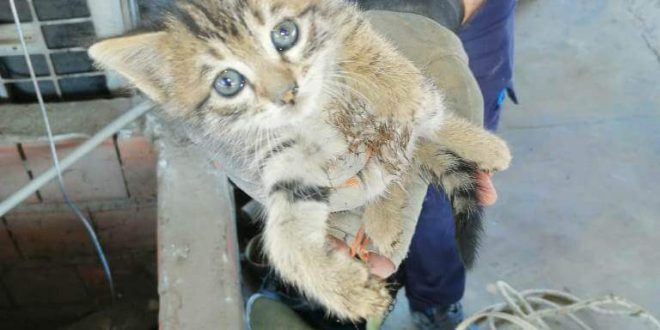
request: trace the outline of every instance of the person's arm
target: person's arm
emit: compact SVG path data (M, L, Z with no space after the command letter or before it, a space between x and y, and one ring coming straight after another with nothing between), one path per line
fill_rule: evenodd
M441 25L455 32L459 30L462 25L466 23L487 0L356 0L363 10L384 10L423 15L434 20Z

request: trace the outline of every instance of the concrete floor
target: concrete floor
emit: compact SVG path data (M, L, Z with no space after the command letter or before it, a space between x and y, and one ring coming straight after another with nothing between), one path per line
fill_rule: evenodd
M615 292L647 307L655 316L660 316L660 166L660 2L656 0L521 0L517 16L516 85L522 104L518 106L506 105L500 132L511 144L515 160L509 171L496 175L495 182L500 196L499 203L488 210L487 236L477 268L470 275L464 302L468 313L502 300L487 291L487 285L503 279L519 289L550 288L567 290L584 298ZM411 329L406 302L400 301L385 329ZM606 321L597 329L647 329L638 323L615 326Z

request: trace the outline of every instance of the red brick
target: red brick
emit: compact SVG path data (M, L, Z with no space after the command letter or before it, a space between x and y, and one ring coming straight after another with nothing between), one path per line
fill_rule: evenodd
M99 238L104 247L108 251L127 251L131 250L150 251L155 251L156 247L156 231L157 227L156 216L157 211L155 207L153 208L137 208L97 212L92 214Z
M113 140L109 139L64 171L65 186L71 198L77 201L92 201L127 198L127 193ZM50 150L48 144L24 144L23 149L25 153L28 167L36 176L53 166ZM63 201L57 182L54 180L39 190L44 202L59 202ZM57 143L58 156L62 159L81 144L80 140L68 140Z
M40 304L52 304L73 303L87 301L87 295L83 284L74 268L68 267L55 267L51 266L43 268L23 267L16 267L8 271L4 276L3 280L15 303L20 306Z
M135 289L132 285L138 280L144 276L140 274L141 270L141 266L135 262L131 256L125 255L118 257L114 257L110 251L107 255L112 274L116 292L122 296L131 295ZM91 296L99 302L106 302L110 295L109 289L102 266L98 263L92 264L85 264L77 266L79 274Z
M69 325L94 311L96 306L89 303L82 303L80 304L53 305L43 306L31 306L16 308L10 310L0 311L0 329L64 329Z
M10 237L6 227L5 226L4 222L0 221L0 262L16 260L20 258L20 256L17 251L15 247L13 242Z
M94 299L98 302L103 302L110 301L110 291L108 282L107 282L103 268L100 264L95 264L93 265L81 265L77 266L77 270L81 279L92 297ZM112 262L111 267L112 274L116 286L116 266Z
M21 213L10 214L6 216L8 230L11 231L19 249L25 258L36 258L40 257L51 258L78 256L95 254L86 230L77 217L72 212L48 213L39 213L25 212Z
M4 200L22 187L29 183L30 180L19 154L16 145L0 145L0 170L2 174L0 177L0 200ZM29 203L36 203L39 201L34 193L24 202Z
M131 197L141 200L152 200L156 198L157 190L157 180L156 173L157 157L150 142L144 137L137 136L133 137L118 137L117 144L119 150L125 177Z

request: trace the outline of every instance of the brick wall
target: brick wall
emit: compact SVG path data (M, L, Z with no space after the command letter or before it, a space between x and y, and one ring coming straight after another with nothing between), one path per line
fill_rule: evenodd
M84 227L65 205L56 183L52 181L10 213L0 219L0 329L49 328L75 320L108 304L110 297L104 275ZM148 140L140 136L122 136L106 141L86 157L65 171L64 178L68 192L91 220L108 257L119 294L125 299L142 299L156 296L155 262L156 232L156 157ZM0 201L10 195L51 166L50 153L47 144L0 144ZM83 141L75 140L58 141L58 153L61 158L76 148Z

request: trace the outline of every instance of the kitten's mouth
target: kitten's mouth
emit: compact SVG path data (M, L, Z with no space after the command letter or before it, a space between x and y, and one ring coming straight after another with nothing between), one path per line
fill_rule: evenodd
M302 113L304 110L304 106L307 102L306 103L307 98L299 94L296 96L283 106L283 109L285 112L297 114L298 113Z
M295 126L299 125L308 118L312 116L314 109L309 108L311 105L307 98L296 97L295 101L285 105L280 106L279 110L281 118L285 120L285 125L291 125Z

